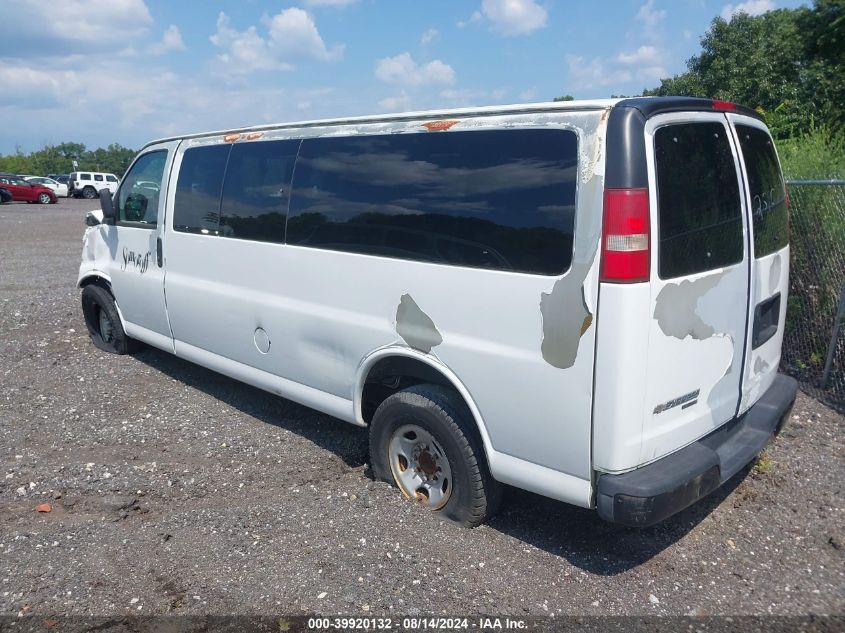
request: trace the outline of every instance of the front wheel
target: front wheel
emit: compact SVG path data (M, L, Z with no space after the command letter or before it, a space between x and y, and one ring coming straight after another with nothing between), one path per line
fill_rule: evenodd
M481 444L474 429L474 422L465 404L455 392L439 385L423 384L410 387L389 396L376 410L370 427L370 447L372 470L376 477L397 486L406 497L465 527L476 527L494 513L501 495L501 486L490 476Z
M51 202L51 197L46 193L40 193L38 197L38 202L41 204L50 204Z
M96 191L92 186L87 186L82 190L82 194L85 199L93 199L99 196Z
M126 354L139 350L141 343L127 336L124 330L114 301L110 293L102 287L95 285L88 285L83 289L81 299L84 318L90 336L95 346L106 352L116 354Z

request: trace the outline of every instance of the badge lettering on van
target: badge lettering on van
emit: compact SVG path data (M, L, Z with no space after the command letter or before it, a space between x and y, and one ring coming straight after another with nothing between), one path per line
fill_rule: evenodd
M658 414L681 405L685 405L684 407L694 404L700 394L700 389L696 389L696 390L662 404L658 405L654 408L653 414Z
M151 257L151 252L148 251L144 254L137 253L127 248L123 248L123 260L121 268L122 271L132 268L140 274L144 274L148 270Z

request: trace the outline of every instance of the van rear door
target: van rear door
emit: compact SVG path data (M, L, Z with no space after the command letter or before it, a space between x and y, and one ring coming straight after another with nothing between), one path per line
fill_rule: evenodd
M742 393L739 413L743 413L763 395L775 379L780 360L786 311L789 273L788 222L787 197L775 148L771 136L763 123L753 118L736 114L728 114L737 144L751 221L750 260L750 316L743 372Z
M682 447L712 431L735 416L739 403L748 318L749 292L749 231L745 198L733 131L724 113L688 112L654 116L646 122L646 154L648 158L652 236L649 333L642 435L639 464L645 464Z

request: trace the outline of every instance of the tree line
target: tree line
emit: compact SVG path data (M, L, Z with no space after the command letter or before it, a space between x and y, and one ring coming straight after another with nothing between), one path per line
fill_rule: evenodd
M137 152L114 142L106 148L88 150L83 143L67 142L56 145L48 145L27 155L19 149L13 154L0 156L0 172L7 172L19 174L44 175L52 173L65 174L74 171L73 163L74 159L78 165L77 171L96 171L112 173L121 178Z
M709 29L701 39L701 52L688 60L686 72L661 81L661 86L643 91L643 96L698 96L731 101L755 108L764 113L772 133L778 138L794 137L807 132L815 126L825 125L836 131L845 129L845 0L815 0L812 7L773 10L758 16L738 13L728 21L719 17L713 20Z

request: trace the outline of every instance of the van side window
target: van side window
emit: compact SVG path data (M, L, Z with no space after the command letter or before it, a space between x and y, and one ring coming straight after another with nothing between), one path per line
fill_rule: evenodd
M788 244L788 214L785 190L771 136L761 129L737 124L736 128L746 169L750 194L753 223L755 256L759 258L781 249Z
M175 231L213 235L219 235L219 217L221 192L226 163L231 145L212 145L187 149L184 154L178 178L174 206L174 227Z
M157 225L160 191L167 155L167 151L159 150L150 152L139 157L126 175L116 197L117 205L117 217L120 222L142 223L151 229Z
M299 139L289 140L240 143L233 145L228 161L223 188L219 232L222 236L284 244L290 181L300 143Z
M577 169L577 134L568 130L520 129L304 139L295 170L287 236L287 243L357 253L463 266L559 276L569 267L572 255Z
M660 128L654 134L654 143L658 199L659 242L658 259L659 276L664 279L684 276L738 263L743 259L743 229L738 177L725 126L720 123L702 123L671 124Z

